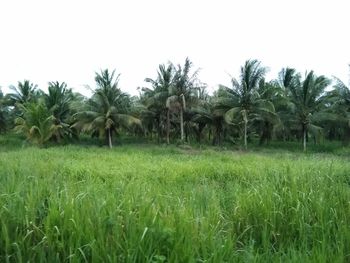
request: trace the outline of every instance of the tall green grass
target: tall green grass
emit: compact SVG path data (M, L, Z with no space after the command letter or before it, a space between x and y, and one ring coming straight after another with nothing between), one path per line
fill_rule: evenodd
M98 147L67 146L47 149L27 148L0 152L0 262L350 262L350 165L346 158L324 154L305 154L282 151L277 153L245 153L225 151L179 149L174 147L136 146L128 145L110 150Z

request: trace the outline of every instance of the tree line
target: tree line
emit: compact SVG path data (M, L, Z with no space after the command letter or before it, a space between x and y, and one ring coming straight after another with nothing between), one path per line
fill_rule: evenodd
M63 82L49 82L47 93L41 90L27 79L15 86L11 86L11 92L5 95L0 91L0 132L14 131L24 134L28 141L41 146L48 142L59 143L63 140L78 139L82 133L102 139L111 148L118 135L123 134L148 138L161 143L188 143L193 142L219 145L225 142L241 144L247 149L249 141L258 139L260 144L268 143L271 139L285 141L301 141L305 151L308 142L319 143L323 140L340 140L346 143L350 137L350 88L337 78L330 79L323 75L318 76L312 71L302 74L291 68L283 68L275 79L267 81L265 77L267 70L258 60L248 60L241 68L238 78L232 77L229 86L220 85L212 95L208 93L206 85L199 80L199 70L194 68L193 63L187 58L183 65L175 65L171 62L159 65L156 78L145 78L148 87L138 88L139 96L131 96L120 89L118 85L120 76L114 71L104 70L95 74L96 86L91 97L86 97L72 90Z

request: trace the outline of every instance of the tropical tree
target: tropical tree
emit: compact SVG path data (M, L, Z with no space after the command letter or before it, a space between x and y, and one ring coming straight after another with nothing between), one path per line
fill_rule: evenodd
M262 67L260 62L256 60L247 60L242 68L241 66L241 74L239 79L231 78L231 87L228 87L221 85L222 95L218 100L216 107L226 110L225 115L225 120L229 123L235 125L243 126L244 147L247 149L248 124L263 116L266 118L275 118L276 116L274 106L268 99L263 99L259 93L259 85L266 73L266 68Z
M48 109L43 101L41 101L34 103L34 102L22 104L17 104L23 114L21 117L16 118L15 123L15 131L24 134L27 138L27 140L31 142L40 146L44 145L57 131L57 130L61 128L60 125L56 125L54 121L54 117Z
M324 76L316 76L313 71L305 74L305 78L302 80L301 76L293 69L288 68L281 71L280 76L281 81L286 89L287 95L294 107L291 109L292 115L296 116L296 121L299 123L302 133L303 148L306 152L306 146L308 131L311 131L319 133L322 128L313 124L314 121L319 118L323 118L322 113L326 96L325 91L326 87L330 85L331 81Z
M48 91L48 93L44 95L45 102L48 108L51 109L54 116L59 122L63 122L69 117L70 107L70 103L72 102L73 98L73 94L71 89L67 88L67 84L64 82L60 83L58 81L54 82L49 82Z
M197 81L198 70L191 74L191 70L193 65L191 61L187 58L186 58L184 66L178 65L175 73L174 78L173 84L174 85L170 86L169 96L166 103L168 109L171 109L172 111L176 110L179 112L180 120L181 142L185 141L184 140L184 111L186 111L187 107L186 105L191 104L195 100L194 91L196 90L195 85L196 79Z
M338 138L342 137L344 141L345 140L349 139L350 133L350 86L348 86L338 78L334 77L335 85L333 86L333 90L327 92L327 99L326 103L330 104L329 110L332 112L335 117L333 121L329 121L324 125L329 127L329 133L330 138L334 138L337 134Z
M157 78L154 80L150 78L146 78L145 81L152 84L152 89L144 88L142 89L143 93L144 104L146 108L143 112L144 118L152 118L156 120L157 124L158 139L160 137L162 118L163 120L166 113L166 138L168 145L170 142L170 108L167 102L168 97L174 83L175 68L172 63L168 63L168 65L160 64L157 74Z
M2 132L6 130L8 115L9 114L8 109L6 102L6 99L1 89L0 90L0 132Z
M334 88L334 92L337 97L337 104L341 105L343 106L343 110L349 113L350 109L350 87L343 83L340 79L336 78L335 77L336 84L335 82Z
M64 82L60 83L56 81L57 82L49 82L48 93L43 95L45 102L46 106L52 114L54 118L55 125L60 125L61 129L57 131L56 135L57 135L56 139L59 140L63 137L71 134L70 126L70 122L71 104L74 98L73 93L71 89L67 88L67 84Z
M102 139L104 136L110 148L112 148L112 137L114 133L116 133L119 128L123 127L127 128L133 125L140 125L140 120L128 114L128 110L130 106L130 98L127 94L122 92L118 87L119 75L115 76L115 70L111 74L107 69L96 74L95 79L97 87L94 91L93 95L87 102L85 108L75 114L75 122L73 127L79 130L91 132L94 134L98 134Z
M273 135L282 128L283 130L283 126L279 117L280 111L284 109L285 105L287 102L283 89L275 82L277 81L272 81L266 82L265 79L262 79L259 84L258 92L260 99L271 102L274 106L274 110L275 114L272 115L268 114L261 114L258 116L256 116L256 128L258 133L260 133L260 145L265 142L267 143L271 140Z
M203 131L206 129L208 130L209 142L212 134L212 145L220 144L224 127L224 115L225 111L222 109L215 108L215 97L209 97L208 100L202 100L193 108L192 113L193 111L192 122L197 125L194 130L196 134L197 138L197 142L200 144Z
M18 83L17 87L13 86L10 86L10 88L13 92L8 94L9 98L11 101L13 105L18 104L22 104L34 101L37 97L38 96L37 85L35 85L28 80L24 80L23 82L18 82Z

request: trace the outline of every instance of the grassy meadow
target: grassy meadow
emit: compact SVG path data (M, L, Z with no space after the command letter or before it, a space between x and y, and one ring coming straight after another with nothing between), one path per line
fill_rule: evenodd
M0 137L0 262L350 262L350 166L348 151L344 148L326 153L312 149L307 153L279 149L278 145L262 150L244 152L225 149L146 145L120 145L111 150L103 147L74 145L40 148L16 145L12 137Z

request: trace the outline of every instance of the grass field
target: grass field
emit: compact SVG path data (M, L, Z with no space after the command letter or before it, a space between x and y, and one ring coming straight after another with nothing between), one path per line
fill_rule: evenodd
M173 146L123 145L112 150L91 146L65 146L42 149L31 147L8 147L12 139L0 139L8 144L0 149L0 262L350 262L350 163L345 150L330 154L313 152L306 154L296 151L286 151L272 147L265 151L251 152L205 149L183 149Z

